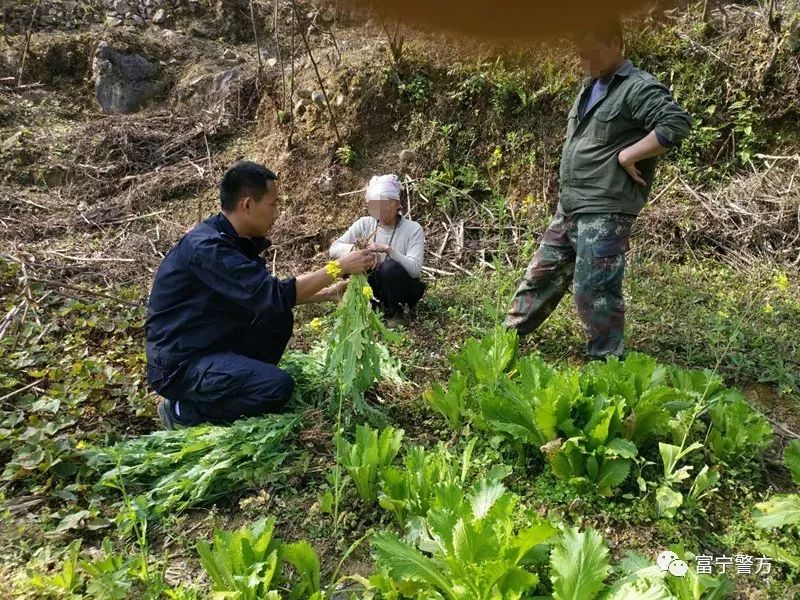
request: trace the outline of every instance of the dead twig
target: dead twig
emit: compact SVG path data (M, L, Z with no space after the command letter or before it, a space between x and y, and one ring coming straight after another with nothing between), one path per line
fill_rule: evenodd
M25 44L18 74L17 88L22 87L22 79L27 56L33 31L33 26L40 4L41 0L37 0L32 12L31 17L26 33Z
M13 406L6 403L7 400L32 388L43 382L45 379L44 377L35 381L9 393L1 397L0 396L0 401L13 409Z
M92 290L64 282L42 278L31 277L30 280L37 283L51 287L68 289L80 293L107 299L132 307L140 307L141 304L123 300L105 293Z

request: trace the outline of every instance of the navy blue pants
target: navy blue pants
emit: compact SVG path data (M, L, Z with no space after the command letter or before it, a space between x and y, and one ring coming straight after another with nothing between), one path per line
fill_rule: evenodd
M395 260L386 258L377 269L369 273L368 281L378 302L378 306L383 310L385 316L389 317L398 313L403 305L413 308L423 296L425 289L425 284L418 279L411 277L402 265Z
M293 327L293 313L262 317L254 321L240 339L231 340L230 350L210 353L183 363L169 378L164 386L151 382L157 393L173 401L178 401L180 414L175 416L182 425L194 425L202 423L228 424L239 418L279 412L284 409L293 392L294 382L288 374L277 367L291 336Z

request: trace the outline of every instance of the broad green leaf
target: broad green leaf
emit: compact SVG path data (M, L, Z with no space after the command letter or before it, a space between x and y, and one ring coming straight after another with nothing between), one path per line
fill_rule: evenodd
M304 540L286 545L281 550L281 556L295 567L300 577L303 594L313 594L321 591L320 580L320 563L317 555L315 551L308 541ZM293 588L293 592L297 591Z
M781 545L777 543L761 541L755 541L755 550L766 556L789 565L791 568L796 569L800 568L800 556L793 554Z
M582 532L575 528L565 530L561 538L552 550L550 563L554 600L592 600L600 592L609 569L608 549L599 534L592 528Z
M624 482L630 473L631 461L626 459L610 459L606 458L601 465L595 482L597 486L599 493L606 496L611 494L611 490Z
M450 597L450 584L432 561L417 550L400 540L393 532L383 532L373 536L373 545L379 564L387 569L393 578L399 581L411 581L424 582L433 585Z
M505 383L493 391L487 391L483 393L480 402L480 407L483 416L487 422L494 430L506 433L513 439L532 445L541 444L541 437L535 423L534 407L529 399L519 395L515 389L513 383Z
M669 518L674 517L678 508L683 504L683 497L681 493L666 485L663 485L658 488L656 493L657 511L657 515Z
M792 478L795 484L800 485L800 439L796 439L789 444L784 451L784 461L792 476Z
M497 553L498 549L494 537L487 532L482 532L477 529L471 524L466 522L464 518L460 518L456 524L453 531L453 557L462 563L467 564L474 564L483 562L489 560Z
M744 397L733 391L715 401L709 410L713 427L707 441L716 458L722 462L739 464L754 459L764 451L772 442L773 432L772 428L764 416L750 405Z
M606 445L606 454L610 454L622 458L632 459L636 457L638 451L635 443L621 438L616 438Z
M760 503L756 505L754 514L756 525L761 528L766 529L771 529L781 527L788 525L796 526L800 526L800 494L789 494L787 495L777 495L765 502Z
M479 482L476 492L474 494L470 494L469 498L473 515L475 519L483 519L495 503L503 494L505 490L504 486L498 482L485 479Z
M432 387L424 393L424 397L435 411L439 412L446 417L451 428L455 430L460 429L463 423L463 418L467 379L465 375L456 371L451 374L446 389L442 388L440 384L434 383Z
M704 465L700 472L696 476L689 493L689 496L695 499L699 499L707 495L713 491L713 487L719 482L720 476L719 472L714 469L709 469L708 465Z
M519 531L510 544L512 551L507 558L516 563L524 562L533 550L538 546L552 540L557 535L558 531L554 526L543 520L537 523Z
M674 600L674 597L667 587L663 580L659 578L647 579L642 578L611 589L608 593L601 596L602 600Z
M521 594L535 590L539 582L539 578L537 574L530 573L519 567L512 567L506 569L502 577L498 580L496 585L499 591L504 594L502 598L511 598L519 596L512 596L509 594Z

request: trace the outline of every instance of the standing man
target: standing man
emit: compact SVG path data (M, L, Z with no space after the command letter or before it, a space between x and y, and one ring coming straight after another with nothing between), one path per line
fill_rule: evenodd
M280 281L269 272L261 253L271 245L266 238L277 216L279 199L277 177L272 171L256 163L244 161L234 164L225 174L220 185L221 212L193 228L167 254L157 272L149 300L146 328L147 376L150 386L165 399L159 401L158 414L166 429L206 422L224 424L239 418L281 411L291 396L294 384L289 374L276 367L292 334L294 305L336 299L344 284L334 284L344 274L362 273L376 265L374 251L353 252L319 270Z
M624 320L623 278L631 229L636 217L645 204L651 189L658 156L682 141L690 131L691 117L674 100L664 85L625 59L622 29L618 20L584 34L577 41L578 52L588 75L568 115L567 133L560 166L559 200L555 215L530 263L513 299L505 325L525 335L536 329L556 307L572 282L576 307L588 341L588 355L593 359L622 355Z

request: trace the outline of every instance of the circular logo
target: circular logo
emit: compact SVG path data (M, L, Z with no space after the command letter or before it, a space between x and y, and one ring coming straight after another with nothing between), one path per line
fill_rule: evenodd
M678 555L671 551L666 550L660 553L657 558L656 562L662 572L669 570L670 564L674 561L679 560Z
M668 569L670 574L677 577L684 577L689 569L688 564L684 560L678 559L672 561L669 565Z

